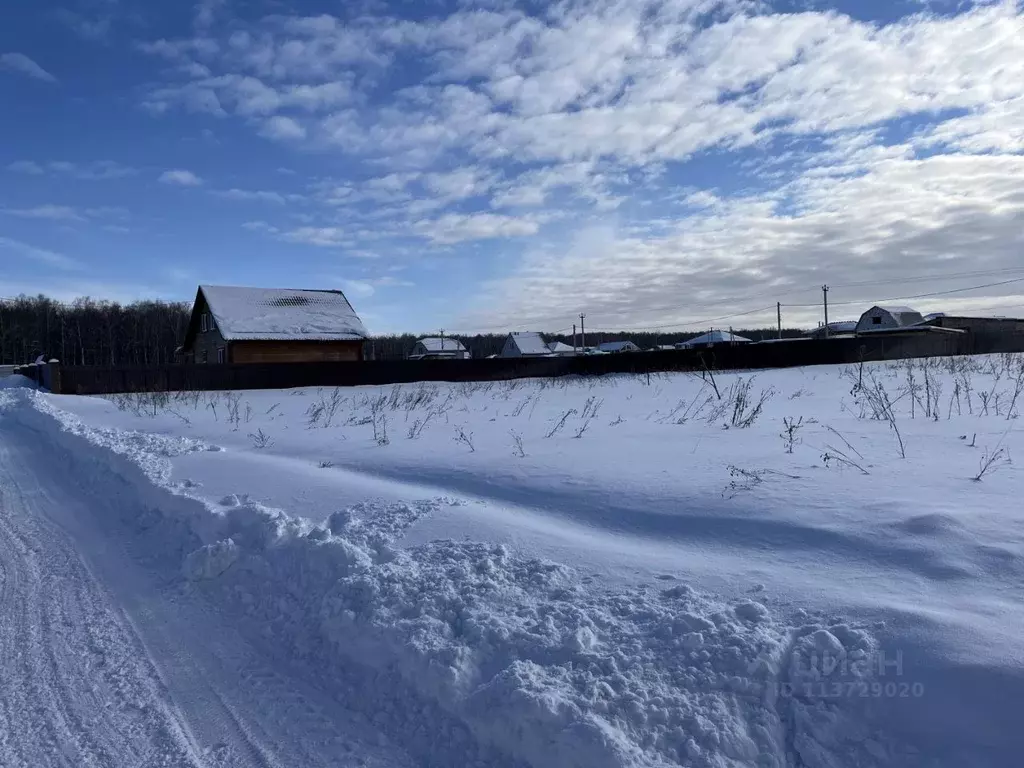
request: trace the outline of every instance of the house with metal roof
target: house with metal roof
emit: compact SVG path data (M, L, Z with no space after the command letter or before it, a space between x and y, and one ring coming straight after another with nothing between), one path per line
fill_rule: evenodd
M184 360L191 363L274 363L362 361L367 329L341 290L275 289L202 285L198 289L182 349Z
M823 324L814 329L804 332L804 336L815 339L824 338L831 338L845 336L851 336L855 334L857 329L858 321L837 321L828 323L827 326Z
M603 352L610 353L638 352L642 350L632 341L625 340L623 341L616 341L599 344L598 349Z
M500 355L502 357L545 357L553 354L539 333L533 332L512 332L507 338Z
M570 357L578 354L577 348L559 341L553 341L547 345L551 353L556 356L563 357Z
M924 319L920 312L906 306L876 305L867 310L861 317L856 326L856 334L874 331L898 329L921 324Z
M712 330L712 331L676 345L676 348L681 349L698 348L712 346L720 344L746 344L751 343L750 339L739 336L731 332L718 330Z
M458 340L450 337L427 337L417 341L408 359L412 360L433 359L471 359L470 351Z

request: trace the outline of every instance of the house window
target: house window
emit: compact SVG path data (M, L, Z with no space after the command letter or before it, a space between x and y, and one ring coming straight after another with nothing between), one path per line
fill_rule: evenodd
M882 320L881 316L876 316L872 318L872 324L875 325L880 325L882 324Z
M208 317L206 313L201 313L201 332L206 332L208 329Z
M217 360L218 364L224 364L226 361L226 349L223 347L218 347L217 352Z

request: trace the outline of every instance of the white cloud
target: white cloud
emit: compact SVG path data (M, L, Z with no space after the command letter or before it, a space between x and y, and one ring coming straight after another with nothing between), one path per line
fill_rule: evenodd
M12 172L21 173L28 175L44 175L46 171L37 163L30 161L15 161L8 166L8 170Z
M180 106L191 112L205 112L223 117L229 113L245 117L259 117L270 116L282 110L296 110L310 114L326 112L348 102L351 97L349 85L338 81L316 85L296 84L277 86L269 85L257 77L237 74L210 76L207 69L195 70L195 64L189 64L189 74L201 74L200 78L178 86L167 86L152 91L144 103L153 111L165 111L173 106ZM292 118L279 115L280 121L288 120L285 130L294 134L299 124Z
M539 227L537 220L529 218L520 218L491 213L478 213L474 214L447 214L436 219L420 221L417 225L417 230L436 244L454 244L466 241L489 239L503 237L516 237L537 234Z
M664 235L596 222L577 231L564 246L533 250L513 277L493 283L480 299L481 310L465 322L534 322L550 318L554 307L569 306L587 310L596 329L679 323L766 307L762 314L730 322L770 322L775 301L812 306L783 309L786 321L811 324L820 316L818 287L825 281L832 285L833 317L854 317L874 300L964 286L964 279L909 286L899 284L910 274L919 278L971 270L988 270L1018 268L1021 237L1017 223L1024 214L1024 157L934 157L923 159L881 159L855 177L803 177L785 188L783 196L773 192L737 200L720 200L704 212L675 222ZM975 307L1016 290L1013 286L973 296ZM924 309L941 309L960 296L910 302ZM790 197L800 213L795 215L779 210L779 201Z
M342 229L335 227L302 227L281 234L282 239L292 242L324 247L340 247L345 245L350 241Z
M194 26L199 30L207 30L214 24L217 15L227 4L227 0L201 0L195 7Z
M136 47L142 52L159 57L171 62L183 65L190 63L193 59L208 60L221 52L221 46L217 41L206 37L198 37L193 39L177 40L158 39L154 41L137 43Z
M83 211L84 215L91 218L104 218L120 220L126 220L132 217L129 210L123 207L115 206L103 206L88 208Z
M350 153L388 156L390 162L428 165L442 153L468 147L473 155L496 162L510 156L537 161L571 163L608 158L639 166L662 160L683 160L706 148L752 146L782 132L802 134L861 127L902 116L952 108L985 109L991 102L1018 96L1024 72L1024 23L1013 2L984 6L955 17L915 16L881 28L831 13L738 15L704 29L693 22L710 7L702 2L653 3L646 1L585 6L560 2L544 20L512 12L458 12L441 21L417 23L367 19L348 25L333 17L275 18L216 43L222 74L155 90L146 102L157 111L179 105L194 111L269 117L289 108L320 116L318 131L304 125L301 132L312 141L333 143ZM422 81L377 106L338 111L339 106L354 102L355 66L385 65L398 50L426 56ZM152 51L180 58L196 48L195 41L149 43ZM473 78L473 85L434 85L436 81ZM289 138L303 138L291 123L281 126ZM931 67L936 50L944 52L944 67ZM274 132L276 128L260 123L258 130Z
M60 253L36 247L14 239L0 236L0 248L14 252L24 257L52 267L64 270L73 270L82 267L78 262Z
M56 221L74 221L78 222L85 221L85 216L75 208L58 205L44 205L31 208L18 209L4 208L0 209L3 213L21 218L42 219Z
M57 79L33 60L24 54L16 52L0 53L0 69L6 69L26 75L35 79L50 83L56 83Z
M159 181L166 184L189 187L194 187L203 185L204 181L198 176L191 171L183 170L168 170L161 174Z
M286 116L276 115L265 121L260 131L261 135L265 137L277 140L301 140L306 138L307 134L306 130L297 120Z
M48 297L63 302L72 302L78 298L89 297L95 300L118 302L123 304L135 301L150 301L157 299L176 301L190 301L194 296L194 284L191 288L175 285L166 280L152 284L142 284L120 283L114 278L88 280L59 278L52 276L45 281L45 292ZM39 281L29 282L4 281L0 278L0 295L36 294L40 291Z
M262 229L277 238L356 252L370 241L415 235L436 246L509 237L508 258L522 260L512 277L489 288L486 311L535 317L570 302L614 323L692 320L754 292L795 290L827 280L839 283L939 269L951 258L978 258L1004 266L1021 247L1011 223L1021 212L1021 154L1024 150L1024 13L1016 1L968 5L956 13L918 14L887 24L861 21L836 12L773 13L765 4L695 0L560 0L533 16L521 9L465 10L413 22L363 15L353 23L334 16L272 17L216 35L204 28L194 40L152 42L149 50L179 68L175 80L148 93L147 106L156 113L178 108L234 120L264 136L333 155L352 176L311 180L311 197L325 209L296 230ZM418 68L402 67L402 90L389 92L391 62L411 59ZM686 163L704 152L722 179L697 166L692 180ZM733 194L740 173L747 190Z
M374 286L370 283L365 281L351 280L343 280L341 283L343 291L348 296L355 298L367 298L373 296L375 292Z
M211 194L229 200L248 202L262 202L280 205L286 204L287 200L285 196L280 193L271 191L263 191L245 190L234 188L232 189L211 191Z
M109 15L95 18L90 18L66 9L59 9L54 12L55 18L85 40L96 42L106 41L112 28L112 19Z
M248 231L259 232L264 232L270 234L278 234L280 230L277 228L264 221L250 221L242 224L241 226Z
M82 180L105 180L129 177L138 174L137 169L125 166L113 161L105 160L86 163L76 163L64 161L54 161L44 164L33 161L17 161L8 165L8 170L29 175L61 175Z

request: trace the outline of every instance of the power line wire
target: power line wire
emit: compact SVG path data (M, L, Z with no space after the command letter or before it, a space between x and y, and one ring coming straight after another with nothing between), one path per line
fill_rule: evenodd
M1001 286L1014 283L1024 282L1024 277L997 282L944 291L913 295L887 298L874 301L875 304L880 304L885 302L925 298L948 295L986 288ZM851 301L835 302L830 302L834 305L845 305L862 304L867 303L868 300L860 299ZM811 304L783 305L784 307L795 308L807 308L821 306L817 303Z
M876 285L890 285L908 282L919 282L970 277L1020 273L1024 272L1024 267L1017 267L994 270L976 270L957 273L856 282L830 284L830 288L840 288ZM687 305L689 310L705 310L732 304L742 304L751 300L768 296L778 298L803 293L820 292L820 286L816 285L779 291L769 290L732 299L720 300L711 303ZM656 329L681 326L686 324L671 323L673 324L636 326L622 330L634 330L642 328ZM805 304L782 304L782 308L804 308L821 306L820 302ZM863 303L858 301L846 302L833 302L829 303L840 306L850 304ZM916 298L943 294L938 293L904 297L902 299ZM882 300L875 302L901 300L896 298ZM735 315L730 315L722 319L728 319Z

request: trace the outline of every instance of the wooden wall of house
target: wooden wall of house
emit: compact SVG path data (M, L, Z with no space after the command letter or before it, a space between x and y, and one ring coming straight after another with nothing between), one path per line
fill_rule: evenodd
M1024 346L1024 319L946 316L934 319L931 324L941 327L967 331L973 338L974 348L978 354L1020 351Z
M184 351L187 362L198 364L218 364L218 350L225 349L225 362L227 362L227 345L220 331L216 326L215 320L202 296L196 306L196 333L191 348ZM198 324L201 313L206 313L208 320L207 330L203 332Z
M305 342L273 341L247 341L245 342L232 342L230 350L230 362L238 364L261 363L345 362L359 361L363 359L363 341Z

